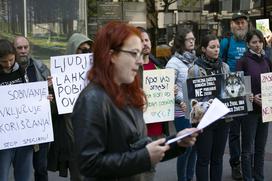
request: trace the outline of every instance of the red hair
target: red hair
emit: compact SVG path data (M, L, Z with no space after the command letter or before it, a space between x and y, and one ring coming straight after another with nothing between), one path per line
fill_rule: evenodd
M134 27L128 24L121 22L112 21L108 23L97 32L93 47L93 59L94 61L93 66L89 72L88 79L104 88L105 92L109 95L115 104L120 108L122 108L126 105L134 106L143 110L145 102L146 102L144 93L140 85L140 78L138 74L134 80L131 84L123 84L120 86L115 83L114 78L114 73L113 68L114 64L111 62L111 58L112 54L117 52L112 52L112 50L118 51L123 45L125 40L127 40L130 36L135 35L141 39L140 31Z

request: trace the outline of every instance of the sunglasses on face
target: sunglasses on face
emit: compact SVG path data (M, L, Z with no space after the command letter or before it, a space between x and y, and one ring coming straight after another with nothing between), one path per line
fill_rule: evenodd
M81 51L81 53L91 53L92 52L91 48L79 48L77 49Z

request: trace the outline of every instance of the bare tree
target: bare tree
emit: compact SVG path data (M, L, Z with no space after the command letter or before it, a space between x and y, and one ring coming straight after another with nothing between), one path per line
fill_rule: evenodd
M168 12L169 8L169 6L177 1L178 0L163 0L163 3L165 4L162 5L163 9L164 12Z

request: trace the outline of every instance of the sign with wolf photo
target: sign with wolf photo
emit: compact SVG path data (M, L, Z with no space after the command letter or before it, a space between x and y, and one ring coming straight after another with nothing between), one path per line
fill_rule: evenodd
M214 98L218 98L221 101L230 109L230 113L229 113L224 117L233 117L247 114L248 110L248 101L247 101L245 81L243 72L233 72L226 74L218 74L205 77L202 77L187 79L186 83L187 91L187 95L186 99L188 104L187 107L189 108L186 117L190 118L193 123L197 123L201 118L205 112L208 108Z
M147 105L146 110L144 113L144 119L146 123L153 123L157 122L170 121L174 120L174 91L175 73L173 69L162 69L158 70L149 70L143 71L143 89L146 95L147 99Z
M47 81L38 82L28 83L0 86L0 97L1 101L0 108L0 150L13 148L49 142L54 141L50 105L48 98L48 85Z
M58 56L50 57L51 74L53 78L53 86L57 105L58 113L61 114L71 113L74 105L79 95L82 90L87 84L87 73L90 69L93 63L92 54L73 54L75 55L70 55Z
M264 73L266 74L261 74L261 89L262 107L262 118L263 122L271 122L272 120L272 73Z

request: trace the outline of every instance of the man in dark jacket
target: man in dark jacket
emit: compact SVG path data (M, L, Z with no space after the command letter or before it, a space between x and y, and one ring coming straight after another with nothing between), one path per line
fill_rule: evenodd
M28 39L22 36L17 36L14 40L14 46L16 50L17 54L17 62L21 65L24 70L25 68L25 78L27 82L45 81L49 79L50 79L50 72L46 65L39 61L34 59L30 56L30 47ZM47 164L47 156L49 145L49 143L43 143L38 145L34 145L33 164L34 169L35 181L48 181Z

